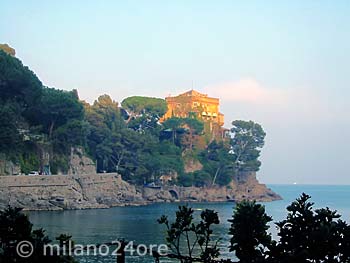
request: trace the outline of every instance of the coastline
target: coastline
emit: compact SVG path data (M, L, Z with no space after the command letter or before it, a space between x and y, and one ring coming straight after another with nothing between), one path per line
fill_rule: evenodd
M221 187L217 186L200 188L196 187L165 186L161 188L157 189L132 185L122 179L120 175L115 173L108 174L59 175L49 176L0 176L0 208L4 208L9 205L22 208L28 211L46 211L92 209L105 209L113 207L132 206L142 206L156 203L173 202L237 202L244 199L268 202L283 199L279 195L274 192L265 185L258 182L255 173L247 173L241 176L239 181L234 181L227 187Z

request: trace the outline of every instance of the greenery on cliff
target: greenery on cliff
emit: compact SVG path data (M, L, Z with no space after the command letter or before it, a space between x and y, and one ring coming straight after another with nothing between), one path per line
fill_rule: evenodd
M182 118L172 118L160 123L160 120L168 108L164 99L135 96L124 99L120 105L107 95L101 95L92 105L80 100L77 91L65 91L43 86L37 76L18 59L0 49L0 156L20 165L23 174L35 169L41 172L66 173L69 169L69 163L72 149L80 147L96 162L97 172L119 172L125 180L139 184L157 181L163 175L178 175L176 183L187 186L193 185L202 186L217 184L226 186L241 171L258 171L260 164L258 158L264 143L265 133L260 125L250 121L233 121L230 136L207 140L206 124L194 117ZM204 166L201 170L185 173L184 167L190 162L199 162Z

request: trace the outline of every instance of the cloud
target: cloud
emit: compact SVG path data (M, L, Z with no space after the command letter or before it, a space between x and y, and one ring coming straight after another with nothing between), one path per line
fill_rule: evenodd
M279 86L271 87L252 78L248 78L235 81L230 81L207 86L203 91L209 95L220 99L220 107L225 116L226 123L225 127L231 128L230 122L237 119L252 120L260 123L266 132L266 145L262 151L261 160L263 164L258 175L265 182L282 183L288 182L313 183L346 182L346 178L342 175L346 169L346 164L349 163L348 148L345 142L350 129L350 119L348 115L350 107L344 94L335 94L333 89L325 90L311 83L307 86L294 86L283 83Z
M230 108L236 111L242 111L257 114L278 120L281 118L287 118L290 120L309 121L310 119L317 120L335 119L339 115L335 110L335 103L329 104L329 99L324 95L314 89L303 87L288 88L283 86L278 88L266 86L252 78L245 78L237 81L220 83L206 86L203 91L213 97L219 98L223 107L227 109Z
M258 104L284 104L288 99L288 92L284 90L277 89L267 88L254 79L250 78L246 78L233 82L229 82L218 84L206 86L203 90L212 96L220 98L222 101L233 102L240 102Z

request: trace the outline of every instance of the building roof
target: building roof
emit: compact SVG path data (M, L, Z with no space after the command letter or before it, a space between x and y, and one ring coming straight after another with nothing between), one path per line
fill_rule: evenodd
M199 92L192 89L192 90L186 92L179 95L177 96L187 96L202 97L208 97L208 95L207 94L203 94Z

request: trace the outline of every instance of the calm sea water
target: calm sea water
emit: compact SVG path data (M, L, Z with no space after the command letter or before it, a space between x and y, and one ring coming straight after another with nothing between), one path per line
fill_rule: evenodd
M77 243L85 244L109 242L121 237L127 240L133 240L138 244L160 244L164 243L164 227L159 225L156 221L163 213L172 219L180 203L166 203L135 207L119 207L108 209L78 210L74 211L49 211L29 212L30 219L34 224L35 228L43 227L53 240L59 233L69 233ZM350 186L331 186L309 185L270 185L271 188L282 196L284 200L267 203L264 203L268 214L272 216L275 222L284 218L286 214L286 206L289 204L303 192L312 196L312 200L315 204L315 208L328 206L332 209L336 209L342 215L344 220L350 222ZM229 226L228 220L232 215L234 203L191 203L190 206L194 208L198 217L202 209L213 209L219 213L221 224L215 228L215 236L222 238L220 245L223 250L223 254L226 258L234 256L228 252L227 248L229 241L229 237L227 233ZM79 262L115 262L115 258L111 256L103 257L93 257L79 257ZM127 257L127 262L144 263L153 262L150 257ZM277 231L272 223L270 230L274 236ZM165 260L161 262L171 262Z

